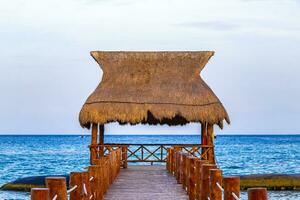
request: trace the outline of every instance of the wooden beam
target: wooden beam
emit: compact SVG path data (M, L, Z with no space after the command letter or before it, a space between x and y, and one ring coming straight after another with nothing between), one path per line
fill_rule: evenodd
M91 135L92 133L91 140L91 144L93 145L97 144L97 139L98 125L94 123L92 124L92 128L91 132L92 130Z
M104 145L104 125L101 124L99 127L99 143L100 145ZM100 146L100 152L99 150L100 156L101 157L105 156L104 155L104 146Z
M213 125L211 124L207 124L207 145L211 145L212 146L214 145L213 140L214 140L213 129ZM209 163L214 164L215 164L214 148L215 147L210 147L210 148L207 154L208 154L208 158L207 158L209 161Z
M205 122L203 123L201 123L201 144L203 145L207 145L207 123ZM203 148L201 150L203 151L200 153L204 154L206 152L206 148L201 147ZM206 154L203 158L203 160L206 160L207 158Z
M90 164L93 164L93 160L97 159L97 139L98 125L94 123L92 124L91 137L90 153Z

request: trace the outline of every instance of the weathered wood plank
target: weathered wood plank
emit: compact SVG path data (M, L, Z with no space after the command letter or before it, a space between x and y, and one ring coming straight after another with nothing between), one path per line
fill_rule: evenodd
M130 166L126 169L121 169L120 174L114 182L110 187L107 193L104 198L106 200L144 200L151 200L155 199L158 200L162 199L167 200L171 199L182 200L186 200L189 198L184 190L183 190L181 185L177 183L176 179L172 176L165 170L165 166L145 166Z

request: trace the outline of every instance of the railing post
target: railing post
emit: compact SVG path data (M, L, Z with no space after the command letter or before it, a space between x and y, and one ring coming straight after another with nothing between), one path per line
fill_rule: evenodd
M176 151L176 175L177 183L181 184L180 183L180 178L181 164L181 159L180 155L181 157L181 153L180 151Z
M90 162L91 166L93 164L93 160L96 159L97 159L97 153L98 155L97 148L97 136L98 128L98 124L93 123L92 125L91 136L91 145L89 146L90 148Z
M179 178L178 182L179 184L183 184L183 175L184 177L183 173L184 169L184 165L183 165L184 163L183 156L184 158L184 154L181 150L179 155L180 159L179 157L180 161L180 165L179 174Z
M268 199L267 190L266 188L250 188L247 190L248 196L248 200L266 200Z
M47 188L32 188L31 191L31 200L50 200L49 195L49 189Z
M171 148L170 151L170 168L171 174L174 174L175 167L174 162L174 148Z
M190 156L187 156L186 159L185 174L185 188L184 188L187 192L188 193L189 189L188 191L189 186L190 182L189 184L190 172Z
M128 146L122 146L122 154L123 168L126 169L127 167L127 154Z
M170 173L170 148L167 148L167 153L166 166L167 171Z
M69 188L71 188L75 186L77 186L77 188L70 193L70 200L88 200L88 199L87 195L84 194L83 189L83 181L82 172L71 172L70 175L70 181Z
M196 162L196 170L195 168L196 172L196 199L199 200L200 200L201 196L200 197L201 191L201 177L202 173L201 172L202 168L201 170L203 164L208 164L208 161L207 160L203 160L197 159Z
M189 189L188 187L189 193L189 198L190 200L194 200L196 195L195 196L196 192L196 186L195 169L195 163L197 158L195 157L190 157L190 167L189 172L190 176L189 181Z
M101 168L103 168L99 165L92 165L91 167L90 165L88 169L90 177L93 177L93 179L91 183L91 190L94 197L94 199L102 199L103 197L102 189L101 184L102 180L101 179Z
M67 200L67 193L66 178L64 177L46 177L45 181L46 183L46 187L49 188L49 195L50 199L53 199L57 194L57 200Z
M183 160L182 171L183 175L182 180L182 186L185 191L186 189L186 184L187 174L186 170L187 160L188 155L189 154L185 153L183 155Z
M87 199L89 200L90 195L92 194L91 189L91 185L89 179L90 179L89 172L86 171L81 173L82 181L83 193L86 198Z
M232 194L233 192L238 198L240 195L240 177L236 177L232 176L233 177L225 177L223 178L224 192L224 200L235 200Z
M222 171L219 169L211 169L209 173L210 173L210 200L222 200L222 192L219 187L218 189L217 182L221 187L222 183Z
M210 164L203 164L201 168L201 189L200 200L207 200L209 196L209 181L210 183L209 176L209 170L211 169L215 169L216 167L216 165Z

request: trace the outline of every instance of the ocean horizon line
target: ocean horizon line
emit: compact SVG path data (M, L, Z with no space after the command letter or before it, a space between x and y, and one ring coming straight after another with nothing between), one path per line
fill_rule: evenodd
M88 133L0 133L0 136L89 136L92 134ZM216 136L300 136L300 133L217 133ZM201 134L192 133L192 134L186 133L188 134L156 134L142 133L140 134L104 134L107 136L200 136Z

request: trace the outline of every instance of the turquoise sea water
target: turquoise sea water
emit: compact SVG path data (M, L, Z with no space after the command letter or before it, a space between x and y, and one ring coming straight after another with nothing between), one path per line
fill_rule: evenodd
M74 136L0 136L0 185L22 177L40 175L58 175L67 174L72 171L82 171L89 163L89 151L87 147L90 141L90 136ZM218 136L215 141L216 149L216 154L218 163L226 175L239 175L252 174L273 173L300 174L300 135L275 135L270 136ZM123 136L113 135L105 137L105 142L126 143L199 143L199 136L182 135L180 136L140 136ZM287 199L300 200L300 192L270 192L270 199ZM29 199L28 193L0 191L0 199ZM241 199L246 199L243 195Z

